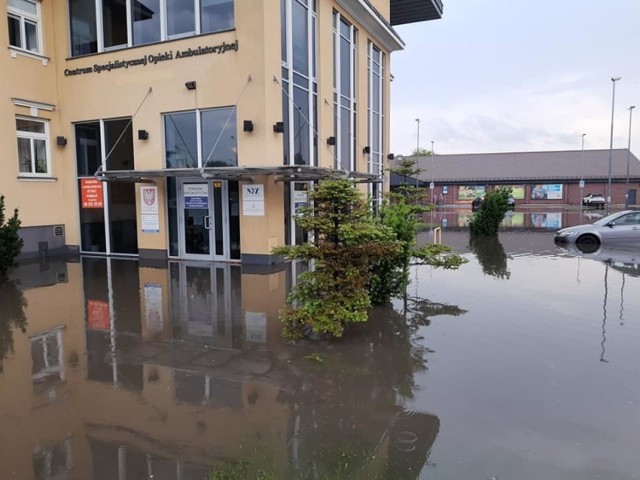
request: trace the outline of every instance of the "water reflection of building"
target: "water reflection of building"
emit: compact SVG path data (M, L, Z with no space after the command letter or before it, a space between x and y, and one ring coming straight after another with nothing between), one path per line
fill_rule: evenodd
M43 273L17 270L23 281L28 323L26 333L14 333L14 353L6 360L4 372L0 374L0 411L4 414L0 436L0 478L41 479L119 479L144 478L199 479L226 458L253 461L250 445L268 445L269 466L280 472L305 467L318 459L317 445L330 445L347 451L366 442L368 456L356 459L363 472L409 472L415 479L439 430L439 419L431 415L406 413L398 403L396 390L411 391L415 359L406 337L389 348L372 331L342 351L326 350L322 369L307 359L308 347L281 343L277 313L295 276L285 270L269 274L243 272L239 266L208 264L171 264L168 269L141 268L136 261L84 257L80 263L58 263ZM323 457L324 469L330 471L335 457ZM46 287L29 279L46 278Z

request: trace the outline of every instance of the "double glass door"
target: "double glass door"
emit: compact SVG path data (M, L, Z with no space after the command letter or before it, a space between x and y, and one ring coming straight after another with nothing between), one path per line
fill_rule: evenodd
M218 180L209 181L195 180L180 180L179 185L179 236L181 257L186 259L199 260L226 260L230 259L229 234L229 199L227 182Z

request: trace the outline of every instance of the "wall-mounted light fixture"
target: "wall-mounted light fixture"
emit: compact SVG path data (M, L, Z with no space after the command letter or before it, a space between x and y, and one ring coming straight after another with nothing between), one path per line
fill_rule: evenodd
M149 134L148 131L144 130L140 129L142 130L138 130L138 139L141 140L146 140L149 138Z
M283 133L284 131L284 123L280 121L281 122L276 122L273 126L273 131L276 133Z
M329 136L326 141L327 145L331 145L332 146L336 144L336 140L335 136Z
M390 153L387 155L387 159L389 160L393 160L395 157L394 153Z
M243 131L246 132L252 132L254 129L254 125L252 121L250 120L244 120L243 123Z
M370 154L370 146L365 146L363 149L363 153L366 154Z
M185 84L186 88L189 90L195 90L196 88L196 81L187 81Z
M67 139L63 136L57 136L56 139L56 144L59 146L66 146L67 142Z

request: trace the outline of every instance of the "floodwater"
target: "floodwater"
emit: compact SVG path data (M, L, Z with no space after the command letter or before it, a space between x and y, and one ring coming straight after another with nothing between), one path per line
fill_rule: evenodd
M638 250L605 251L580 258L553 245L553 228L525 227L505 229L496 241L472 242L461 228L443 228L443 242L455 246L470 262L454 272L415 267L406 300L373 311L368 325L351 329L343 340L329 343L282 341L277 313L301 268L298 264L271 273L222 264L172 263L162 268L141 265L136 261L86 257L72 262L54 261L22 265L0 289L0 478L65 480L212 479L640 479L640 382L636 381L640 356L640 262Z

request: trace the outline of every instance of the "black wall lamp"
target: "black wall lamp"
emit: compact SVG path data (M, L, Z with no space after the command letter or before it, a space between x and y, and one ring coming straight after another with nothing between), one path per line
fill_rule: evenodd
M149 134L148 131L144 130L140 129L142 130L138 130L138 139L141 140L146 140L149 138Z
M187 81L185 84L186 88L189 90L195 90L196 88L196 81Z
M393 160L395 157L394 153L390 153L387 155L387 159L389 160Z
M282 122L276 122L273 126L273 131L276 133L283 133L284 131L284 123Z
M332 136L328 137L326 142L328 146L329 145L333 145L332 146L336 144L336 140L335 136Z
M363 149L363 153L366 154L370 154L370 146L365 146Z
M67 142L67 139L63 136L57 136L56 139L56 145L59 146L66 146Z
M252 132L254 129L254 125L252 121L250 120L244 120L243 123L243 131L246 132Z

